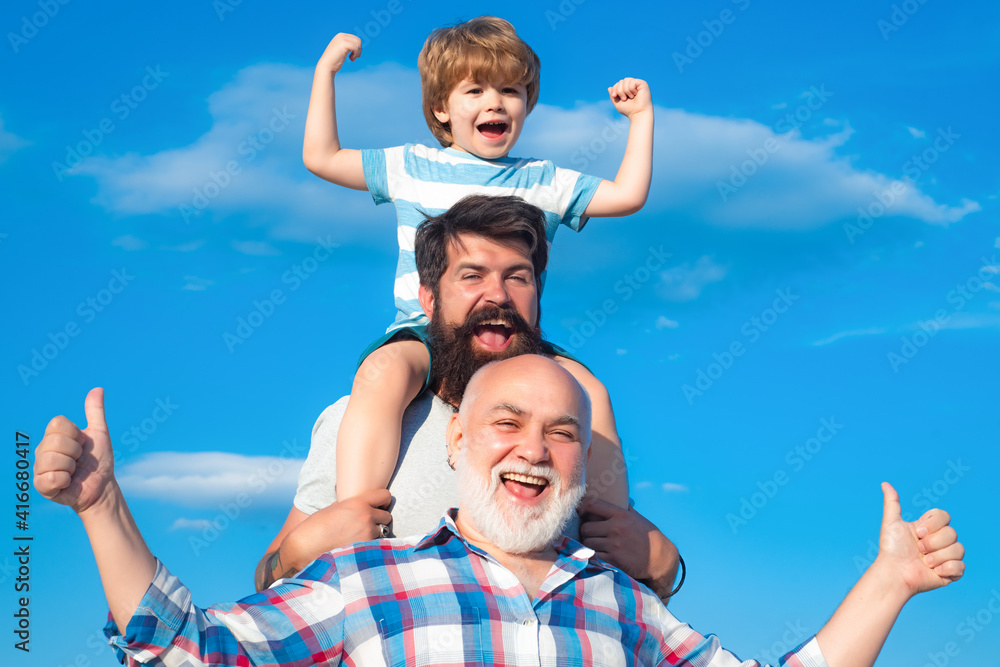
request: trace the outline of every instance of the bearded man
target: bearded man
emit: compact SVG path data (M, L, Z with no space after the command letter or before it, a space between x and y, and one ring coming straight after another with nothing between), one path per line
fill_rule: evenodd
M414 240L421 306L430 320L429 330L397 330L371 345L362 358L392 338L408 335L429 341L432 361L424 392L405 410L397 466L388 490L374 490L349 499L338 498L335 486L337 435L347 396L322 412L314 427L309 455L300 473L298 488L288 518L257 567L255 585L261 591L279 578L290 576L328 550L372 538L426 533L439 523L441 512L459 502L455 474L446 463L443 448L447 426L471 375L486 362L529 353L553 355L584 385L591 399L609 403L606 389L567 352L542 340L539 322L539 285L548 261L544 212L516 197L469 196L441 215L428 218L419 228ZM572 520L566 533L598 551L599 555L668 598L677 573L678 553L668 538L636 511L588 498L583 507L584 523ZM594 446L588 469L590 490L607 482L627 488L627 473L614 420L592 425Z
M547 357L524 355L486 365L473 377L447 429L448 457L456 464L461 498L458 509L449 510L428 535L365 542L325 554L296 576L238 602L200 610L191 601L191 593L148 551L113 475L114 458L104 411L103 390L93 389L86 399L87 429L81 430L62 416L52 419L36 452L35 485L44 497L71 506L80 516L90 538L113 619L105 630L114 646L131 660L168 665L247 664L303 667L316 664L397 665L489 664L502 665L641 665L695 664L707 667L733 667L741 662L712 636L704 636L675 619L652 591L561 533L580 497L590 439L590 403L586 392L565 369ZM783 663L819 667L871 667L903 604L917 593L941 587L963 576L963 550L945 512L935 508L911 524L901 518L898 494L883 483L884 503L878 556L821 631L785 657Z

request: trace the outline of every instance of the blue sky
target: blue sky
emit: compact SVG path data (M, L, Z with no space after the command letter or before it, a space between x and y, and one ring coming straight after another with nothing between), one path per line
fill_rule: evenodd
M670 609L745 657L770 657L817 631L858 575L878 534L883 479L894 483L913 518L935 504L948 509L968 551L965 580L912 601L900 617L879 665L992 665L1000 642L996 520L987 491L997 473L1000 278L995 119L999 10L990 3L759 3L755 0L677 3L508 2L502 11L543 60L541 96L515 152L612 178L624 148L624 128L604 95L623 75L647 78L657 107L654 183L646 208L625 220L594 220L581 234L559 233L543 304L545 333L575 351L608 385L631 462L631 488L637 507L677 541L689 565L688 582ZM349 389L356 355L391 319L395 239L392 210L312 177L301 164L300 147L313 65L335 32L360 32L364 54L337 78L343 144L361 148L431 140L420 113L416 56L428 31L491 9L453 2L298 3L292 7L204 0L155 7L122 3L5 3L0 140L4 209L0 249L11 313L3 337L4 432L28 434L33 448L56 413L82 420L85 391L102 384L123 485L150 546L205 604L250 593L253 567L286 515L315 416ZM82 527L68 511L32 494L29 531L17 531L9 504L6 555L16 535L31 535L31 654L15 651L9 630L2 648L4 665L114 665L99 639L106 606ZM0 603L8 620L16 610L14 557L0 556ZM10 452L5 475L12 485L17 453Z

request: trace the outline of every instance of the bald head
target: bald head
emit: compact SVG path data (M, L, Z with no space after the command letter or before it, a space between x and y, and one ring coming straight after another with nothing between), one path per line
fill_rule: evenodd
M534 396L539 399L550 398L563 409L562 419L568 423L575 423L580 429L584 445L589 446L591 438L591 404L588 394L572 374L552 359L539 355L521 355L504 360L492 362L481 367L470 380L463 395L459 410L461 419L466 422L474 408L490 409L505 405L519 411L530 408L535 404L533 400L522 406L510 404L509 400L517 395L521 402L525 403L525 396ZM492 406L481 406L482 402L498 402ZM503 397L510 394L508 400Z

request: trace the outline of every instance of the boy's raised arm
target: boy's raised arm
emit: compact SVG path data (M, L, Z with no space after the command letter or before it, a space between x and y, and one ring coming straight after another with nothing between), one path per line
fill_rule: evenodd
M613 217L629 215L640 210L646 201L650 187L652 167L653 131L653 109L649 88L644 80L626 77L608 89L609 95L617 110L628 118L630 125L625 154L614 181L602 180L585 211L585 217Z
M930 510L914 523L908 523L901 518L899 496L890 484L882 483L884 499L878 556L817 635L817 642L830 667L867 667L873 665L889 632L904 604L916 594L942 587L961 578L964 572L964 547L958 542L955 530L949 526L950 516L941 509Z
M354 35L339 32L331 41L316 66L306 122L303 147L303 162L310 171L324 179L342 186L359 190L366 190L360 150L341 148L338 134L335 103L334 77L349 56L352 62L361 55L361 39Z
M114 457L105 417L103 388L92 389L86 398L85 409L88 425L83 431L63 416L52 419L36 450L34 483L37 490L46 498L71 507L82 520L94 553L110 609L122 634L150 585L156 570L156 561L138 530L114 476Z

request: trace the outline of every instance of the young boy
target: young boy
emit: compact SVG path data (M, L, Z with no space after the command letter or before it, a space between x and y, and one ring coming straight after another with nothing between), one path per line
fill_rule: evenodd
M352 61L361 56L361 41L356 35L336 34L317 64L307 117L303 153L304 164L316 175L342 186L371 192L377 204L392 200L397 210L400 253L395 282L396 321L363 355L338 437L336 490L341 500L388 484L398 459L402 411L427 386L431 360L425 341L427 320L417 300L418 281L413 250L413 232L426 215L439 214L463 197L472 194L517 195L545 210L550 244L560 223L578 231L589 217L629 215L644 206L650 184L652 161L653 113L649 88L643 80L625 78L607 90L617 110L629 118L630 127L625 155L614 182L555 167L551 162L508 157L539 94L539 59L505 19L480 16L465 23L432 32L418 58L423 92L423 110L429 127L444 149L409 144L394 149L361 151L342 148L338 137L333 80L349 55ZM628 482L607 389L580 363L562 354L555 359L569 370L589 392L593 403L593 446L587 469L590 494L625 508L628 504ZM477 341L483 346L497 351L506 345L505 327L499 323Z

